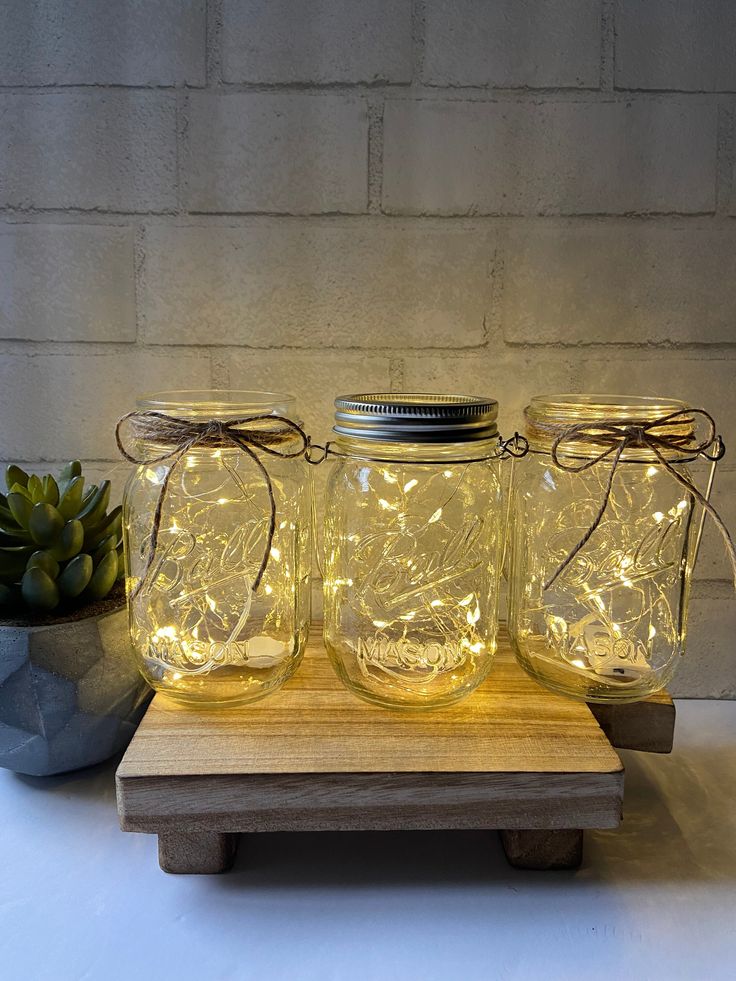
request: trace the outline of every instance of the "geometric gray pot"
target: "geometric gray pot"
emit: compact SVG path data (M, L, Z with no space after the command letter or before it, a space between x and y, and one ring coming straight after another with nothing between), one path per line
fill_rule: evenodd
M135 667L129 636L127 612L124 606L98 616L38 625L0 625L0 766L25 774L43 776L70 771L106 760L127 746L153 694Z

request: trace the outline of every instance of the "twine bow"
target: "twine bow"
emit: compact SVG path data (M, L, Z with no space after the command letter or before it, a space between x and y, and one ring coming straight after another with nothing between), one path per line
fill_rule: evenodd
M132 596L137 595L146 580L156 553L165 498L172 475L185 454L196 446L221 448L231 444L245 453L253 462L263 478L269 497L270 513L265 548L251 591L257 592L268 564L276 527L276 505L272 482L268 470L254 450L285 459L295 458L307 454L311 441L300 425L284 416L261 414L226 421L211 419L200 422L171 416L155 410L131 411L118 421L115 434L119 451L124 458L135 465L151 466L169 460L170 464L161 484L155 510L146 566ZM155 442L168 448L157 456L137 455L126 447L123 436L125 423L132 423L133 439L143 442ZM298 448L291 450L278 448L297 436L299 441Z
M611 463L601 504L593 521L584 535L559 566L543 588L549 589L564 570L587 543L598 527L607 509L617 468L624 452L633 447L650 451L673 478L692 496L713 519L723 539L736 583L736 549L727 528L717 511L692 482L681 475L663 455L667 451L678 452L691 459L701 456L713 462L720 460L726 451L723 440L717 433L714 418L705 409L687 409L676 411L647 423L632 421L605 420L577 424L564 429L555 437L551 450L552 461L561 469L573 473L580 473L596 466L610 457ZM597 455L577 463L565 462L559 457L564 448L582 439L590 445L599 445L603 448ZM700 417L707 422L707 432L698 440L692 431L684 434L671 431L684 423L691 423L694 417ZM536 422L536 428L551 429Z

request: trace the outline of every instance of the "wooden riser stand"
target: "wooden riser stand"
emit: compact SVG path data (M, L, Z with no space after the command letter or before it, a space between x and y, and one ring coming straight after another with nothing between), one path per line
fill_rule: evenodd
M343 688L330 667L316 623L300 670L282 689L262 701L237 709L206 710L184 708L161 694L155 697L117 772L118 806L122 830L158 834L161 869L177 873L212 873L227 870L234 860L239 834L276 831L498 829L510 864L527 869L575 868L581 863L584 829L614 828L620 823L623 803L623 765L613 747L660 752L671 751L675 712L671 699L664 695L626 706L588 706L544 691L516 665L504 636L490 677L472 696L452 707L435 712L391 712L360 701Z

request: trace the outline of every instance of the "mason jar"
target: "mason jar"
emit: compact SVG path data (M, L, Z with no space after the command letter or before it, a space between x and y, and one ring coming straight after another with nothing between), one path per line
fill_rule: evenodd
M131 448L124 454L138 463L125 489L123 517L130 630L140 669L150 685L181 700L203 703L244 702L259 698L282 685L297 668L306 644L310 615L310 482L300 427L291 425L298 415L294 398L270 392L167 392L138 400L138 410L122 421Z
M325 645L338 676L355 695L390 708L435 708L454 702L473 691L487 676L496 647L502 516L496 401L487 398L417 394L373 394L338 397L326 497L324 589Z
M673 473L692 483L688 465L697 454L688 451L695 439L695 422L685 403L671 399L568 395L535 397L525 411L529 455L517 465L512 505L509 624L513 648L522 667L546 687L574 698L595 702L626 702L641 699L667 686L684 651L696 522L693 515L694 498Z

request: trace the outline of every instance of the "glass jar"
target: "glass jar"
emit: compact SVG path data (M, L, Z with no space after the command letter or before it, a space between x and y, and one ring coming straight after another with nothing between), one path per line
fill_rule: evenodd
M325 645L339 678L358 696L387 707L434 708L453 703L475 689L487 676L496 647L502 515L496 401L462 396L377 394L352 396L336 399L335 441L330 444L333 462L327 485L325 531Z
M181 700L211 703L252 701L281 686L296 670L306 644L310 614L310 479L303 455L303 438L278 417L294 420L294 398L267 392L167 392L140 400L130 422L137 466L127 483L124 498L124 534L131 637L140 669L151 686ZM182 451L181 437L156 430L162 419L151 412L212 429ZM221 428L237 420L234 432L250 434L245 449L235 444Z
M647 439L664 439L670 446L656 445L668 465L689 482L687 445L693 442L695 424L685 403L668 399L562 395L533 398L525 413L530 452L516 468L511 518L510 633L517 659L527 672L548 688L582 700L597 702L626 702L641 699L668 685L684 647L694 539L693 498L656 455Z

